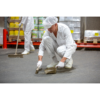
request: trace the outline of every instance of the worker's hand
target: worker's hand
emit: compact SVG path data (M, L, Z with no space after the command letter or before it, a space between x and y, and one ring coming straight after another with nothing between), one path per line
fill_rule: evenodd
M57 68L63 68L64 66L64 62L61 62L61 60L55 67L55 68L59 67Z
M21 23L20 22L19 27L21 27Z
M42 64L42 61L38 61L37 66L37 67L41 68Z

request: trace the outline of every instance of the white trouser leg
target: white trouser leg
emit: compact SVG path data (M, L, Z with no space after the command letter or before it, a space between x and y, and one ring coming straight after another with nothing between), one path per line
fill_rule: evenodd
M61 47L60 45L57 49L57 54L62 58L64 55L66 51L66 48L63 44Z
M36 49L35 48L32 41L30 41L30 50ZM32 34L32 31L31 32Z
M24 32L25 35L24 36L25 40L24 49L29 52L30 50L31 37L31 31L29 32Z
M55 52L58 52L56 51L58 46L57 44L51 37L47 36L42 40L44 41L44 45L48 53L52 59L53 61L51 64L47 65L47 68L51 68L56 66L58 63L57 56L56 58Z
M35 49L35 47L33 45L32 40L30 43L30 49Z
M76 46L71 47L71 49L70 50L65 47L67 46L63 45L57 48L57 54L62 58L66 52L68 52L68 56L66 57L67 59L66 58L66 63L69 62L70 59L72 59L72 55L75 51L76 50Z
M55 52L58 52L56 51L58 46L57 44L51 37L47 36L42 40L44 41L44 45L48 53L51 57L54 57L55 56Z

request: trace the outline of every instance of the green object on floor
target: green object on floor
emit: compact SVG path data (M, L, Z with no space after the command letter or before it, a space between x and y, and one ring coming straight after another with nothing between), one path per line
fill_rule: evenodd
M45 71L46 74L56 74L56 70L58 70L54 67L52 68L46 68Z

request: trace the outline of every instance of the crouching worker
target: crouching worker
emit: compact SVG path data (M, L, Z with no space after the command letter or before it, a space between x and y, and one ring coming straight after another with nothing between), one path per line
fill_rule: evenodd
M48 65L47 64L47 68L53 68L51 67L60 68L64 68L62 67L68 68L72 68L73 61L72 56L72 55L76 50L77 46L75 42L72 37L69 27L66 25L61 23L57 23L57 21L58 21L56 17L47 17L43 22L44 28L46 28L46 30L43 36L42 41L39 47L38 59L37 68L38 66L40 70L42 65L42 60L45 48L52 59L52 63ZM55 53L59 55L62 58L60 59L62 60L58 61L56 56Z

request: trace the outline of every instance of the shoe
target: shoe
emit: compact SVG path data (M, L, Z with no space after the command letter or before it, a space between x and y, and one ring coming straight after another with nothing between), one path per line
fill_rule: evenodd
M31 52L35 51L35 48L30 50Z
M58 63L59 62L56 63L54 62L52 63L48 65L47 64L47 68L51 68L55 67Z
M29 52L25 50L25 51L21 53L24 55L26 55L30 53L31 52Z
M35 51L35 50L34 46L31 46L30 49L31 52Z
M71 69L73 64L73 59L71 58L65 66L65 68L67 68Z

